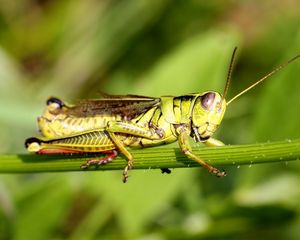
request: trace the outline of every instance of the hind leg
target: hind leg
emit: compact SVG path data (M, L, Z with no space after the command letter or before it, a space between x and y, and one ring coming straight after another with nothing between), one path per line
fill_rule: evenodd
M106 151L101 153L109 154L108 155L102 158L96 159L92 159L88 160L85 164L82 164L80 168L82 169L86 169L90 167L91 165L95 165L97 166L101 165L106 164L112 161L117 157L118 153L116 150L109 150L111 151Z

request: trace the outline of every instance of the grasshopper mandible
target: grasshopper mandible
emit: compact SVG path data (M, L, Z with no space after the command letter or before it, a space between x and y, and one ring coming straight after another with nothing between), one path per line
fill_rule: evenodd
M133 166L133 157L126 147L138 148L151 147L178 141L180 148L185 155L198 163L213 174L219 177L227 176L225 171L221 171L206 162L194 154L188 140L191 136L195 142L201 142L208 146L223 146L222 142L211 137L221 123L227 106L237 98L256 86L287 65L300 57L299 55L282 64L228 101L226 102L225 98L229 87L234 59L237 47L235 48L231 58L226 82L223 94L213 91L176 96L164 96L156 98L134 95L105 95L100 99L84 100L72 105L66 103L57 98L48 98L47 106L42 116L38 118L38 127L43 137L33 137L26 140L25 145L28 151L43 154L54 154L107 153L103 158L92 159L81 165L82 170L92 165L101 165L112 161L120 151L128 161L123 172L123 183L128 180L128 172Z

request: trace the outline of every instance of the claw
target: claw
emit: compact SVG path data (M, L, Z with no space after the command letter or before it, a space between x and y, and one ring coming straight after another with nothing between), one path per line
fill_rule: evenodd
M128 176L129 178L128 174L129 170L131 170L133 166L133 162L132 161L128 161L128 163L124 169L123 174L123 183L126 183L128 180Z
M215 168L213 168L211 172L218 177L225 177L227 175L225 171L225 170L220 171L219 169Z

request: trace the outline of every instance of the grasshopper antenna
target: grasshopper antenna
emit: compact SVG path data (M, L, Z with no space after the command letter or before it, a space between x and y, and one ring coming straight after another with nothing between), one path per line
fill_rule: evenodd
M227 77L226 83L223 94L222 99L222 100L225 99L226 95L228 91L231 79L232 72L235 56L237 49L237 47L235 47L233 51L229 67Z
M227 102L227 106L236 99L253 88L257 85L259 84L270 77L274 74L294 61L300 58L300 54L297 55L286 62L280 65L274 69L269 73L257 81L241 92L239 93ZM227 84L226 85L227 87Z

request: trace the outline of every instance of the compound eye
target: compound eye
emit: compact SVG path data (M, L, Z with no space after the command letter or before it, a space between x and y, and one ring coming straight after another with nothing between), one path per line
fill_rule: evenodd
M201 98L201 105L202 105L204 109L210 109L214 101L215 97L215 93L211 92L204 94Z
M54 103L58 105L59 108L61 108L65 105L64 104L60 99L54 97L50 97L47 101L47 103L46 103L48 106Z

